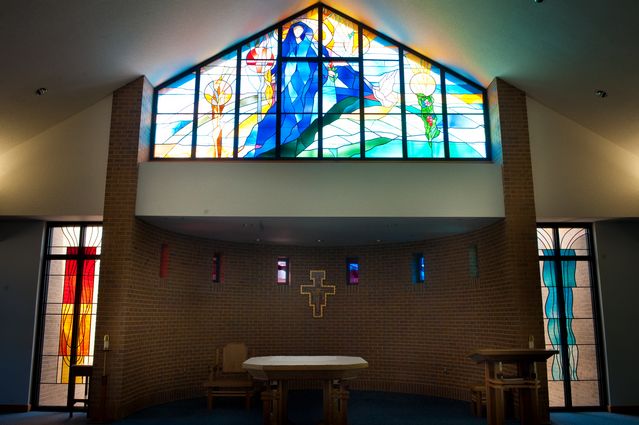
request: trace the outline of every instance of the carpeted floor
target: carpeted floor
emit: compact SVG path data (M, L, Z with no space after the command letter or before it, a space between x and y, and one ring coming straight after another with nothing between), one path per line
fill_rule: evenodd
M486 425L486 419L472 417L468 403L452 400L414 395L363 391L352 391L349 403L349 425ZM216 405L214 410L208 412L204 398L175 402L146 409L113 424L118 425L261 425L261 408L257 401L250 410L243 409L243 401L239 399L222 399ZM292 425L315 425L320 423L322 415L321 393L317 391L291 391L289 398L289 418ZM86 414L78 413L71 419L67 413L53 412L28 412L30 413L0 415L0 425L83 425L87 423ZM578 413L551 413L551 420L554 425L639 425L639 417L635 417L597 412L582 412ZM518 420L509 420L508 425L517 424Z

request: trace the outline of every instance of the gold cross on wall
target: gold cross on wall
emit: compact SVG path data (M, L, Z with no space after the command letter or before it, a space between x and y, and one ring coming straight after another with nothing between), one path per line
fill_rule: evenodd
M308 295L309 305L313 310L313 318L323 318L323 310L327 303L327 299L329 295L335 295L336 291L336 287L333 285L324 285L323 281L325 280L325 270L310 270L310 279L314 283L307 285L300 285L300 294Z

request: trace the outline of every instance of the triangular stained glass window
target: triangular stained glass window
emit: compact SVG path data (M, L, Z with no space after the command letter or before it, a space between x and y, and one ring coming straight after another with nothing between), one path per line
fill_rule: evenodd
M152 155L154 159L173 158L210 159L225 158L248 159L489 159L489 139L486 125L487 113L485 89L397 42L323 4L317 4L248 39L156 88Z

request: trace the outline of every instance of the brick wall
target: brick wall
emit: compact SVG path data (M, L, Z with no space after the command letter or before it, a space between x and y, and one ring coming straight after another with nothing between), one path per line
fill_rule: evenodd
M95 374L91 394L91 416L98 420L118 419L146 406L177 399L202 396L202 387L215 347L231 341L245 341L256 355L283 354L338 354L363 356L371 366L354 384L353 388L422 393L467 400L469 385L482 381L482 368L468 359L468 354L478 347L526 347L530 333L542 345L541 302L534 236L535 228L524 95L499 79L491 87L491 118L500 125L492 127L503 166L506 219L473 233L422 242L354 247L286 247L218 242L179 235L145 224L134 217L137 185L137 165L146 147L151 89L143 77L115 92L114 99L104 218L104 243L97 328L98 348L105 332L111 334L111 351L107 360L108 384L102 377L103 352L97 352ZM337 285L337 294L329 298L324 319L313 319L306 296L299 293L299 285L307 283L310 269L326 269L327 283ZM411 264L415 251L425 254L427 279L426 284L412 284ZM291 286L276 286L276 257L290 257ZM360 258L360 285L346 287L345 257ZM213 253L222 253L222 283L210 282ZM480 277L470 276L468 253L470 245L477 245ZM161 244L169 245L169 275L159 278Z

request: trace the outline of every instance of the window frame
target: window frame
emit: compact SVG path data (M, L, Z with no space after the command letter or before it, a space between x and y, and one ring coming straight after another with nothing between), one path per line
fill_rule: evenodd
M242 40L238 43L169 79L155 88L153 97L152 116L149 157L150 161L332 161L431 161L492 162L492 149L487 89L474 82L455 71L395 40L340 11L318 2L283 20ZM326 113L322 108L322 87L318 82L318 96L317 129L318 149L317 157L281 157L280 117L285 113L281 111L282 73L282 64L296 61L314 62L320 64L334 61L359 63L360 79L360 157L323 157L323 126L322 121ZM277 105L276 119L275 152L274 156L238 157L238 122L240 115L239 109L240 67L242 60L242 47L252 41L274 31L278 31L278 53L276 59L278 68L276 101ZM366 146L363 100L363 89L364 57L362 53L362 35L365 30L397 46L398 52L401 93L402 149L402 157L365 157ZM233 147L233 156L222 158L196 158L198 109L200 90L200 69L232 53L236 54L237 61L235 121ZM406 117L410 114L406 111L404 72L404 54L411 54L439 69L441 75L438 84L441 88L442 106L441 112L444 153L444 157L408 157L408 149ZM323 19L325 10L339 15L357 24L359 41L359 52L357 57L325 57L321 56L322 43L319 56L312 58L283 57L281 53L282 37L282 29L285 24L315 9L318 9L318 18ZM195 74L194 100L191 127L191 153L189 157L173 158L155 157L155 147L157 108L160 90L190 74ZM466 114L448 113L445 82L447 74L475 88L482 96L483 113L471 114L484 117L485 157L450 157L450 146L448 120L449 116ZM318 79L322 78L322 69L320 65ZM317 29L321 39L322 25Z
M607 396L607 377L605 368L606 360L603 344L603 330L600 314L599 283L597 277L597 258L595 250L593 227L591 224L537 222L536 230L540 228L552 229L554 242L554 255L541 255L537 246L538 261L552 261L557 282L557 287L560 328L560 352L562 356L562 360L564 399L564 406L549 407L554 411L571 411L588 410L594 408L602 408L608 403ZM590 277L590 290L592 305L592 315L595 351L597 359L598 387L599 405L591 406L573 406L572 399L571 376L564 371L570 370L569 366L568 339L566 325L566 317L563 285L562 262L571 260L588 262ZM560 246L559 229L586 229L588 254L562 255ZM547 331L544 325L544 338ZM540 276L540 283L542 283L543 276ZM546 319L544 312L541 318Z

